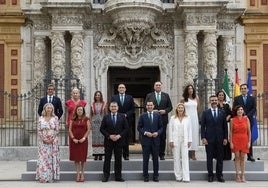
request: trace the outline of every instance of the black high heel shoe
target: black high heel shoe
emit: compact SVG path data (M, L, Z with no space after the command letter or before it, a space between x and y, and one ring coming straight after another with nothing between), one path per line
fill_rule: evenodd
M95 154L94 160L97 160L98 158L97 154L96 156Z
M102 160L102 156L100 154L99 159L100 160Z

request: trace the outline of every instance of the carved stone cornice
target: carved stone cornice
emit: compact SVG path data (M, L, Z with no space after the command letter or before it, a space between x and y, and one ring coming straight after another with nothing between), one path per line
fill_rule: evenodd
M53 14L52 17L52 24L55 25L83 25L83 16L78 14L79 15L61 15Z
M42 15L40 14L38 15L28 15L27 17L30 21L31 23L32 21L33 28L36 30L51 30L51 18L47 15L42 14Z
M216 15L214 14L206 14L208 15L202 14L204 15L196 14L197 15L191 14L186 14L185 17L185 24L188 25L196 26L201 25L215 25L216 23Z

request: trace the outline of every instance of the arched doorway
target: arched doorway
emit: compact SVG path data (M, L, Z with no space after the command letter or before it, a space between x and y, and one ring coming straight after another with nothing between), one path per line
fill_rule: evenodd
M159 67L144 67L136 69L131 69L123 67L109 67L107 77L107 98L110 99L112 95L116 94L118 93L117 88L120 83L126 84L126 93L133 96L136 108L132 124L130 127L130 135L129 139L130 143L135 143L139 142L139 135L137 131L137 124L139 116L143 111L143 103L145 99L146 94L153 91L153 86L155 81L160 80L160 72Z

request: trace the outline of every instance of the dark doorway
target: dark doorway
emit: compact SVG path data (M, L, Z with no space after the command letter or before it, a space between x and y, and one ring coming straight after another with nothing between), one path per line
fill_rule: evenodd
M137 123L139 115L143 112L143 103L147 94L148 93L153 91L153 86L155 81L160 80L160 72L158 67L144 67L137 69L131 69L123 67L110 67L108 70L107 80L108 90L107 97L108 95L108 101L110 100L111 96L118 93L117 89L119 84L121 83L125 84L126 88L126 93L133 96L136 108L133 120L132 125L130 125L130 135L129 139L130 143L134 143L139 141L139 136L137 132Z

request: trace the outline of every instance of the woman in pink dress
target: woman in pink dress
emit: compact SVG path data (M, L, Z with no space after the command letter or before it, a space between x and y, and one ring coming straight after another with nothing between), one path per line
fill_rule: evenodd
M37 180L42 183L53 182L56 180L59 180L60 176L60 168L59 164L60 162L60 155L58 135L59 131L59 123L58 118L54 113L54 106L50 103L46 103L43 108L43 110L38 122L37 132L38 134L38 156L36 172L36 180Z
M235 107L234 112L234 117L231 119L230 124L230 147L232 151L235 155L235 160L236 180L238 182L246 182L244 173L245 171L245 154L249 152L249 149L251 141L251 137L250 124L249 120L247 116L244 116L244 110L243 106L239 105ZM241 171L241 176L240 178L239 171L240 169Z
M75 87L72 91L72 98L66 101L65 104L65 105L67 109L66 120L66 124L68 128L70 124L70 121L72 120L74 111L76 107L77 106L79 105L85 107L87 103L85 100L81 100L80 97L80 90L76 88Z
M78 182L84 182L84 174L86 161L88 150L88 136L90 132L91 129L90 124L90 120L86 115L84 106L78 105L75 110L73 118L70 122L69 131L70 143L69 141L70 161L74 161L75 165L76 173L77 173L76 180Z

